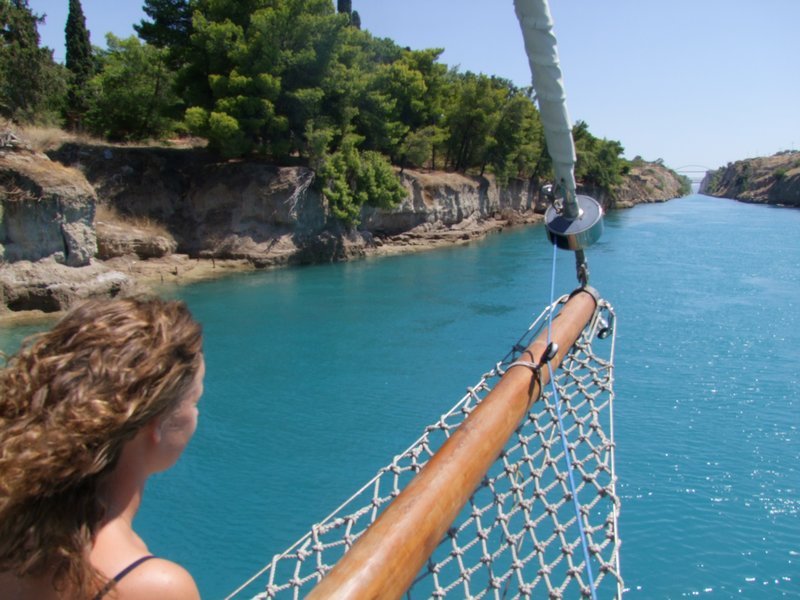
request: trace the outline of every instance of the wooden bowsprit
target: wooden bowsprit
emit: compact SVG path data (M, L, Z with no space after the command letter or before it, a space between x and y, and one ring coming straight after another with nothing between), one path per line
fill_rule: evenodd
M547 307L503 360L490 371L447 413L351 498L231 596L260 587L258 598L310 598L489 597L496 598L531 597L545 589L548 597L614 597L621 594L617 530L618 501L615 486L613 431L613 362L615 318L612 308L590 290L581 289ZM581 521L579 525L568 480L567 459L559 438L562 426L568 441L569 462L576 477ZM542 360L550 339L559 349L552 358L559 408L548 384L549 370ZM581 530L588 541L589 564L581 551ZM590 589L588 571L594 572L594 590Z

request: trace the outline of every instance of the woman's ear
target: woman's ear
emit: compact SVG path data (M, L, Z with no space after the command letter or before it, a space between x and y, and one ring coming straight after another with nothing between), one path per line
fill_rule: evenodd
M151 420L146 426L148 438L154 445L158 445L161 441L162 437L163 422L163 418L156 417Z

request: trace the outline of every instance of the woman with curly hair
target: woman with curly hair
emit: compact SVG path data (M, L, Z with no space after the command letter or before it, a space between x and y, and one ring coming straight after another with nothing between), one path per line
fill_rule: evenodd
M190 440L197 426L197 403L203 391L204 366L201 329L183 303L158 300L119 299L84 303L65 316L52 330L28 340L0 372L0 598L12 600L193 599L200 597L190 573L173 562L152 556L132 526L148 476L173 466Z

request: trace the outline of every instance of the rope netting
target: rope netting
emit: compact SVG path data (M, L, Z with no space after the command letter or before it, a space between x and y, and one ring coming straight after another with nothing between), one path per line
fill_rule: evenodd
M613 427L613 389L614 315L612 307L602 299L587 325L554 374L555 395L549 386L534 404L407 592L407 598L613 598L622 596L617 525L619 502L615 485ZM413 478L488 393L510 365L516 361L569 298L565 295L543 311L503 360L483 376L454 407L426 429L421 437L329 516L311 527L310 531L227 598L235 598L247 591L250 598L304 598ZM561 426L567 439L568 461L561 438ZM568 462L573 470L572 487L569 481Z

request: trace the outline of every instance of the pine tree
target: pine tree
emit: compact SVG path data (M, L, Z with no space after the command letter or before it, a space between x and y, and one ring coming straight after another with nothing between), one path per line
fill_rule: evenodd
M351 20L350 22L351 26L355 28L360 30L361 28L361 21L359 13L357 11L353 11L351 14Z
M143 10L151 20L147 21L143 20L133 27L140 38L147 43L158 48L165 48L169 50L171 66L176 69L183 63L192 32L192 3L188 0L145 0Z
M88 82L94 73L92 54L89 31L86 29L85 20L80 0L69 0L69 10L65 29L66 41L66 66L71 75L67 106L67 119L69 127L80 130L82 119L88 108L87 89Z

